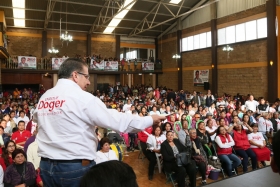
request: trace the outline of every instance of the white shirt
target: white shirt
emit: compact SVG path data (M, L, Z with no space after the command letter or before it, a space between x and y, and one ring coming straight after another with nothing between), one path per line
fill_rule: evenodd
M150 111L149 114L152 115L160 115L160 112L159 111L153 112L155 111Z
M125 112L129 110L130 110L132 104L125 104L123 107L123 111Z
M99 150L96 154L97 157L95 161L96 161L96 165L97 164L111 160L118 160L116 153L112 150L108 150L110 151L106 153L104 153L100 151Z
M260 117L258 123L258 131L264 133L267 131L271 131L270 130L271 127L273 130L273 125L271 121L269 120L267 120L262 117Z
M32 119L32 121L31 134L33 134L37 126L37 122L36 124Z
M19 117L15 120L18 120L16 122L17 126L19 121L24 121L25 123L25 128L26 128L28 121L29 123L29 118L26 116L22 117L24 118Z
M149 135L146 143L150 145L151 146L147 148L150 150L155 150L153 149L160 150L162 142L163 143L166 139L166 137L163 133L161 136L157 137L154 136L156 135L151 135L153 134Z
M232 138L231 135L229 135L230 143L226 137L226 143L222 143L222 142L219 136L216 136L215 141L220 148L229 148L235 145L235 143Z
M35 138L35 141L31 143L28 147L27 152L27 161L32 163L34 165L35 171L38 167L39 169L40 164L41 158L42 157L38 156L38 144Z
M212 129L207 126L206 127L205 129L210 133L214 132L217 128L217 127L213 125L212 128ZM210 136L212 141L214 141L215 137L216 137L216 133L214 134L211 136ZM212 120L213 120L213 119L212 118Z
M45 158L61 160L85 159L92 160L96 159L96 152L98 139L95 133L95 127L97 126L114 130L118 132L137 132L145 129L153 124L152 116L141 117L137 115L133 115L119 112L117 110L107 109L104 103L98 98L87 92L82 90L76 83L71 80L65 79L59 79L55 87L45 92L40 99L37 107L34 113L34 120L38 125L38 131L37 140L39 148L38 149L38 155Z
M277 131L280 130L280 120L279 119L275 119L277 122Z
M262 133L260 132L256 132L258 133L251 133L247 135L248 137L249 142L251 140L255 142L256 144L263 145L263 140L265 140ZM252 148L258 148L257 146L253 145L249 146Z
M248 100L245 102L245 106L247 111L250 110L254 112L256 112L257 107L259 104L257 101L253 100L254 101Z

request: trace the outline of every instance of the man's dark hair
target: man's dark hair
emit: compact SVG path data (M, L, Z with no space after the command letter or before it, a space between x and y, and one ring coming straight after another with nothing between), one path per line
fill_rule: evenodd
M272 142L273 155L275 163L279 171L280 169L280 148L279 150L280 144L280 130L278 130L276 134L274 136Z
M21 123L25 124L26 123L22 120L21 119L18 123L18 125Z
M94 166L83 176L81 180L80 187L112 187L110 186L119 187L138 187L138 186L135 173L132 168L128 164L119 161L113 160L114 161L109 161L98 164Z
M87 64L80 59L73 58L69 58L63 62L60 67L58 71L58 77L59 79L66 78L66 79L70 77L72 72L76 71L78 72L82 72L84 66L87 67Z

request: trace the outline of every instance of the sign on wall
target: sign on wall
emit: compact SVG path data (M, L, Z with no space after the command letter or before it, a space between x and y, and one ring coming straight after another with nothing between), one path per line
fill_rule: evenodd
M104 61L104 70L107 71L118 71L118 61Z
M104 61L98 62L94 61L96 60L91 59L90 65L90 69L93 70L104 70Z
M146 62L142 62L142 70L145 71L150 71L154 70L154 63Z
M18 68L21 69L36 69L36 57L24 56L18 56Z
M52 69L54 70L58 70L60 66L67 58L52 58Z
M193 83L194 81L194 86L204 86L204 82L208 82L209 80L209 70L194 70L194 76Z

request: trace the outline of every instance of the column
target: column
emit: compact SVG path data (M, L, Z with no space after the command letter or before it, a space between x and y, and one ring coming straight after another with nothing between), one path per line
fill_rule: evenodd
M58 74L53 74L53 88L55 86L58 80Z
M97 74L94 74L93 77L93 91L96 91L97 89Z
M144 74L140 75L142 76L141 84L145 84L145 81Z
M216 94L218 94L218 72L217 65L218 67L217 58L217 12L216 8L217 4L215 3L214 3L210 5L211 7L211 39L212 44L211 48L212 58L212 65L211 63L212 71L212 81L210 84L211 91L213 95Z
M278 83L278 73L277 52L277 41L275 25L276 11L276 0L268 0L266 3L267 23L267 63L268 69L267 67L268 75L268 98L267 98L269 102L274 102L275 100L278 96L279 95L278 90L279 90Z
M131 79L131 74L126 75L128 76L128 85L130 88L132 84L130 83L132 82Z
M176 60L178 64L178 90L184 89L183 88L183 84L182 80L183 82L182 69L183 69L182 62L181 45L181 40L182 34L181 30L177 30L177 44L176 49L177 53L175 54L179 54L181 57L181 58L177 58Z
M120 35L116 35L115 38L115 44L116 46L115 45L116 51L116 58L120 58Z
M47 51L48 53L47 46L47 31L42 31L42 56L43 58L47 56Z
M91 56L91 39L92 35L91 34L87 34L87 56Z
M157 78L156 74L152 74L152 87L155 89L157 85L156 82L156 78Z

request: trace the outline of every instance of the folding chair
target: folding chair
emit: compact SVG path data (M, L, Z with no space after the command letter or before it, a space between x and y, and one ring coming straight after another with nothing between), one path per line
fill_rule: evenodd
M156 155L157 163L156 168L157 166L160 174L162 171L162 155L157 153L155 153Z
M174 172L170 173L165 172L166 177L167 181L166 179L166 184L170 183L171 182L173 186L174 187L177 185L176 178L176 176Z

